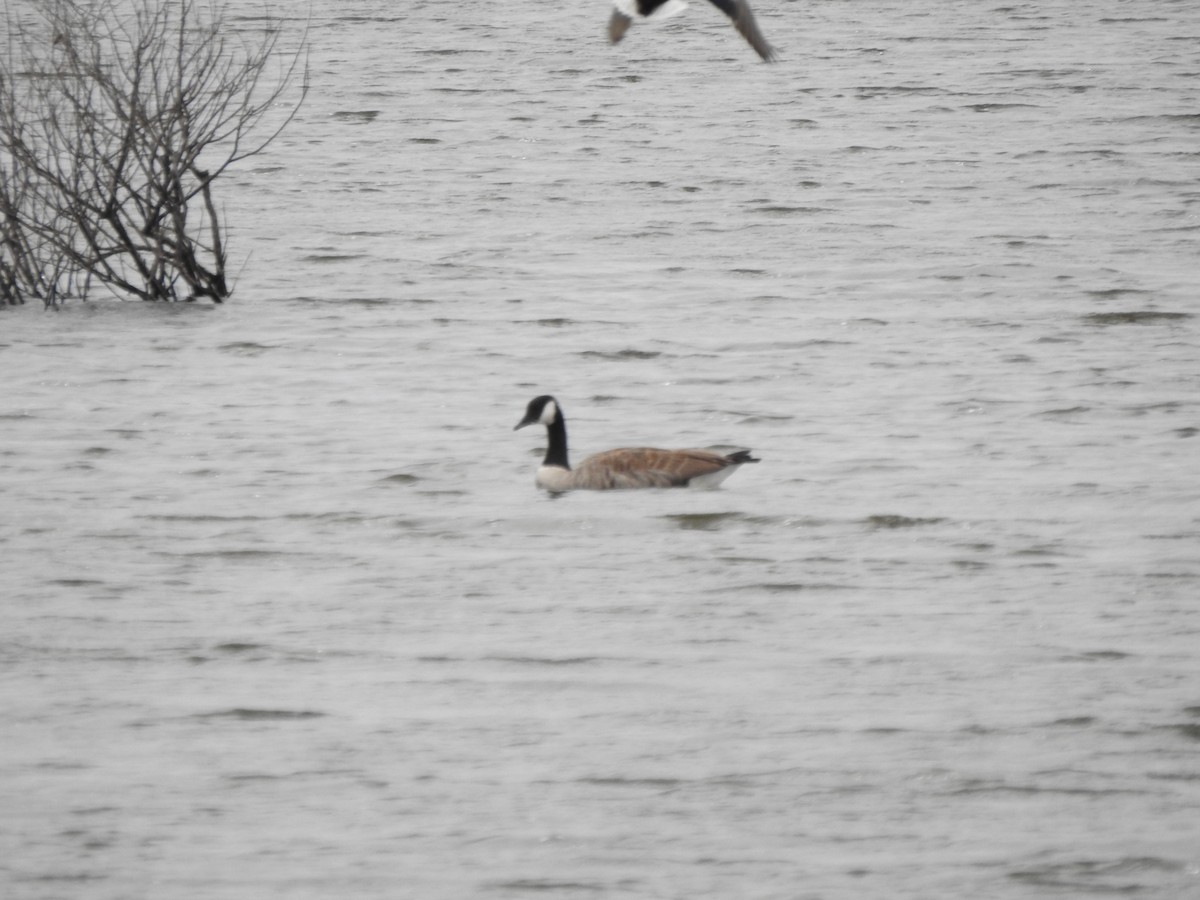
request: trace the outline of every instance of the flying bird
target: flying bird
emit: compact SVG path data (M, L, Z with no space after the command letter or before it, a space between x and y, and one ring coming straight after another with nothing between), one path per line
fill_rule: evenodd
M610 41L614 44L620 41L634 21L659 20L681 13L689 5L683 0L614 0L614 10L609 22L608 31ZM775 52L761 34L747 0L709 0L715 6L729 17L737 30L765 62L773 62L776 57Z
M540 423L547 428L548 444L545 458L536 475L536 485L554 494L574 490L609 490L692 486L706 488L715 487L744 464L760 462L746 449L727 454L695 449L668 450L652 448L625 448L606 451L588 457L573 470L569 464L565 418L555 397L543 395L530 400L524 416L513 430Z

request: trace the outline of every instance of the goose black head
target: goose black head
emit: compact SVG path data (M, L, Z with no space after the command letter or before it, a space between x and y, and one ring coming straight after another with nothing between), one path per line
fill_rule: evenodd
M557 402L553 396L547 395L541 395L530 401L528 405L524 416L520 422L515 426L514 430L533 424L551 425L560 419L560 413Z

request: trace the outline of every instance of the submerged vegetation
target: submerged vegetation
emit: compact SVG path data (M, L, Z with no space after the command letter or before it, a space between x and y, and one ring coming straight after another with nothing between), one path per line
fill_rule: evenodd
M234 164L263 152L295 116L308 90L304 35L285 53L283 19L265 15L231 25L224 5L183 0L50 0L10 6L3 15L0 43L0 306L39 298L49 307L71 297L87 299L100 289L118 297L157 301L209 299L221 303L231 292L224 221L214 195L214 183Z

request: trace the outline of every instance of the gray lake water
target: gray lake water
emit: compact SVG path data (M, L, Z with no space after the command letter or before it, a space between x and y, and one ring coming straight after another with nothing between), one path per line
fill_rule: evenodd
M709 4L606 46L606 6L316 0L311 25L313 93L273 150L233 172L223 197L241 278L224 307L98 303L0 310L0 895L17 900L600 897L767 900L1200 896L1200 13L1192 0L757 2L758 22L783 59L765 66ZM549 391L567 410L574 457L620 445L751 447L760 458L715 492L659 491L542 496L532 484L544 436L512 429L531 396ZM258 5L235 0L236 26L254 30Z

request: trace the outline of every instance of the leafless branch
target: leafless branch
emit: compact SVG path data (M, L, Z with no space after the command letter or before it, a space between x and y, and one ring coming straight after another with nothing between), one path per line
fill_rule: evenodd
M262 33L242 36L229 28L222 3L191 0L48 0L35 20L6 12L8 42L0 57L0 303L18 303L34 296L51 305L100 284L120 295L149 300L209 299L221 303L229 294L226 243L214 196L214 184L230 167L265 150L294 118L309 89L305 29L290 53L282 53L283 21L267 15ZM279 109L283 117L273 128L266 125L268 115Z

